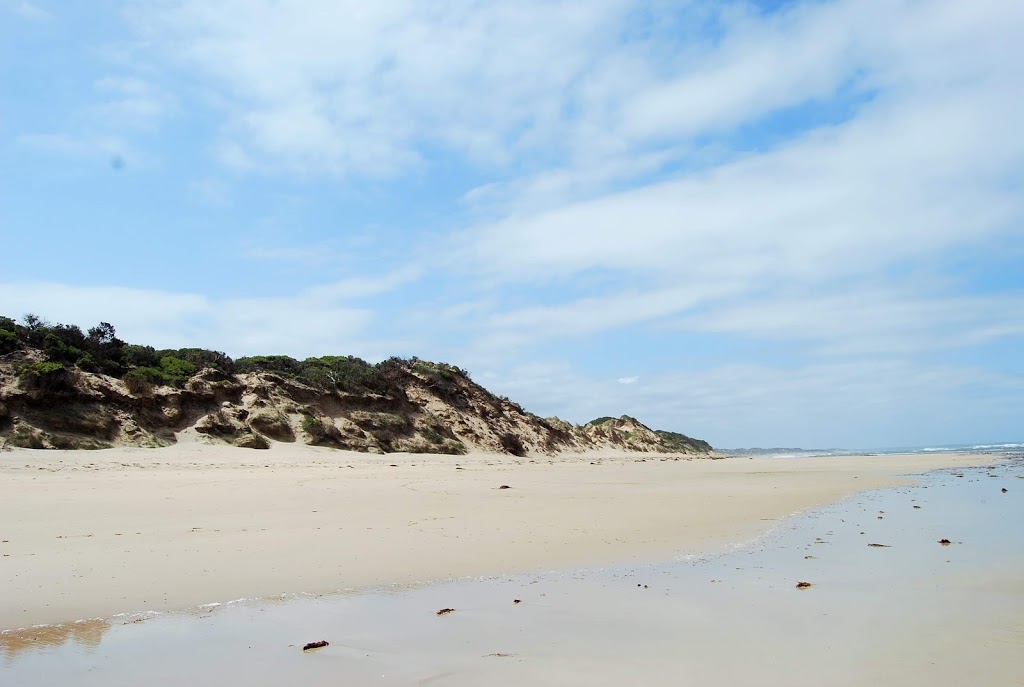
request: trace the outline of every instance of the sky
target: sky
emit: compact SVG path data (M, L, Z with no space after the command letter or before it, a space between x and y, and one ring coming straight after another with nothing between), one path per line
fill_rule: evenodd
M890 447L1021 440L1024 429L1024 6L1015 0L537 1L152 0L113 1L0 0L0 313L89 326L109 320L123 340L163 347L202 346L231 354L356 355L374 362L395 354L449 362L468 369L475 380L537 413L582 423L599 416L630 414L650 425L706 439L716 446Z

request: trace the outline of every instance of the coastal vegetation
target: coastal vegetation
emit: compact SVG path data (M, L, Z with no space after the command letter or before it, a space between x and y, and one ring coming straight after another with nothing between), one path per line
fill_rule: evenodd
M159 446L177 442L180 432L194 432L211 440L249 448L268 448L274 440L377 453L405 452L463 454L473 449L519 456L600 449L709 455L710 445L674 432L656 432L631 417L602 417L582 427L556 418L542 418L473 382L469 372L455 365L395 356L374 364L350 355L331 355L298 359L285 355L259 355L234 359L225 352L195 347L161 349L120 339L114 326L104 321L84 331L76 325L54 324L30 313L19 320L0 316L0 444L36 448L100 448L116 445Z

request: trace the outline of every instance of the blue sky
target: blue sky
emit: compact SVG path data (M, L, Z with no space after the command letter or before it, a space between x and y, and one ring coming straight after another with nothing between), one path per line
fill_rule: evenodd
M985 0L756 2L401 2L156 0L152 2L0 0L0 226L4 249L0 311L16 317L26 312L85 326L110 320L125 340L163 346L201 345L230 353L355 354L374 361L393 354L449 361L470 369L476 380L537 412L577 421L624 413L728 447L758 445L866 447L1020 440L1024 431L1024 3Z

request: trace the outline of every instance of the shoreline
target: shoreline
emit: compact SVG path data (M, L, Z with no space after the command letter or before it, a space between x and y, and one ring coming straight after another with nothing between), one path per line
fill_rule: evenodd
M448 456L409 454L380 456L279 445L262 452L196 443L160 449L111 449L98 452L18 451L0 453L0 484L9 496L1 504L0 578L0 631L152 611L180 611L239 598L272 599L286 593L315 595L486 576L647 561L720 550L731 542L753 538L783 518L866 490L912 483L912 473L993 462L993 455L951 454L731 459L712 460L648 454L582 454L520 458L483 454Z
M920 475L913 485L871 490L794 516L741 548L699 558L444 581L415 587L370 589L351 594L250 600L188 612L87 621L0 635L0 682L33 687L58 682L94 687L156 681L160 684L222 685L226 679L262 686L297 680L305 684L453 685L566 685L677 684L679 674L706 685L906 685L1018 684L1024 662L1020 618L1024 608L1024 551L1007 537L1024 513L1016 485L1024 478L1024 466L1019 459L972 468L937 470ZM305 644L324 639L327 646L307 654ZM955 540L948 548L935 543L940 534ZM797 580L810 580L809 589L794 589ZM455 609L440 618L439 608Z

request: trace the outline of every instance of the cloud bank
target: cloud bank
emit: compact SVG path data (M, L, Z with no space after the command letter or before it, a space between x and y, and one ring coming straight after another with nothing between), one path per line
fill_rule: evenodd
M115 319L141 340L220 346L232 352L408 354L450 358L525 405L578 420L622 411L725 444L801 443L871 445L1002 438L1020 424L1006 408L1023 400L1020 359L1010 354L1024 336L1024 118L1024 5L1000 2L870 0L786 3L772 10L752 2L454 2L440 7L417 2L167 1L126 7L117 63L106 64L68 131L28 129L16 133L23 148L69 156L125 150L158 166L170 153L156 144L186 115L196 118L189 154L199 168L176 182L237 228L239 259L226 269L303 269L291 288L218 295L197 274L195 286L176 290L63 283L44 272L0 288L0 306L16 314L33 308L55 319ZM247 212L276 184L317 210L303 239L278 236L275 247L252 241ZM340 279L324 246L359 232L389 256L368 258ZM395 229L375 234L376 218L387 216ZM352 230L354 215L372 218Z

